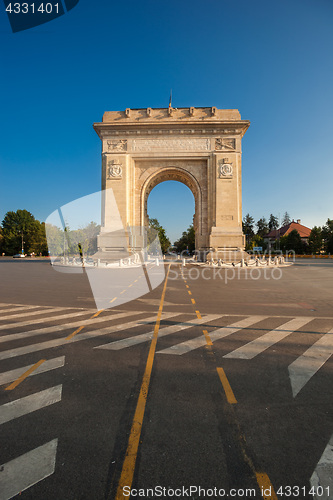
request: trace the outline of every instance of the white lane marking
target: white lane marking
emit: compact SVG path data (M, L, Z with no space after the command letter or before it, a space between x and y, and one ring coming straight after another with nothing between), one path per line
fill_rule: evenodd
M75 327L80 326L84 326L104 322L115 319L119 319L123 317L128 317L129 315L140 314L144 314L140 311L133 311L129 312L127 311L125 312L106 316L104 315L95 318L91 318L84 320L80 320L78 325L76 318L72 321L65 324L56 325L48 327L43 327L33 330L29 330L25 332L15 333L0 337L0 342L10 341L24 338L32 336L37 336L43 334L63 331L72 328L74 328L73 323L75 323ZM63 319L66 317L76 317L86 313L79 313L71 314L60 316L56 316L52 318L45 318L39 322L46 321L48 322L57 319ZM29 322L28 325L33 327L36 322L33 323Z
M47 360L43 363L35 370L28 376L30 377L36 375L62 367L65 363L65 355L60 357ZM33 364L26 366L20 368L5 372L0 373L0 386L14 381L18 378L33 366Z
M25 313L21 313L16 315L0 316L0 321L28 316L29 317L36 315L46 314L55 312L60 311L67 311L71 309L67 307L68 308L50 308L42 310L34 311ZM7 326L1 325L1 329L2 328Z
M221 317L221 315L209 315L200 319L194 319L187 322L180 322L170 326L159 329L159 337L161 337L175 333L176 333L182 330L197 326L204 323L215 320ZM94 347L97 349L118 350L142 343L148 341L153 337L154 331L150 331L150 332L132 337L109 343L100 346ZM174 314L175 317L183 313L177 313L179 314Z
M2 319L1 317L1 313L14 312L20 311L18 312L20 312L24 310L30 310L38 308L42 308L42 306L34 305L36 306L18 306L13 308L7 309L8 308L2 309L0 311L0 319Z
M312 320L312 318L304 317L297 317L285 323L254 340L235 350L224 356L225 358L242 359L252 359L256 356L283 339Z
M332 492L333 470L333 435L332 435L329 442L326 447L310 479L310 483L317 493L313 496L315 500L332 500L333 497ZM320 493L322 492L318 489L319 485L323 490L323 494Z
M212 332L209 332L209 336L212 342L221 339L230 335L240 330L248 327L262 320L267 318L267 316L251 316L244 319L234 323L227 326L222 327ZM158 352L164 354L171 354L182 355L186 353L201 347L207 344L206 336L202 335L188 341L180 343Z
M54 473L55 468L58 438L51 441L0 466L0 500L8 500Z
M0 424L3 424L17 418L58 402L61 401L62 385L58 385L31 395L13 401L0 406Z
M85 332L81 332L70 339L62 338L43 342L0 352L0 360L12 358L30 353L39 351L63 345L93 338L122 330L132 328L149 323L150 322L156 321L156 314L148 318L140 319L124 324L108 326L102 329ZM161 317L163 318L172 316L175 313L166 313Z
M293 395L294 398L312 377L330 357L333 353L333 329L325 334L292 363L288 367L289 374Z

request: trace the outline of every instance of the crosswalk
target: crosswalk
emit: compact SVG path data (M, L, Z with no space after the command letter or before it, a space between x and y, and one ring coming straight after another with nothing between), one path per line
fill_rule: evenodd
M52 348L95 339L91 347L96 354L100 351L119 351L132 349L151 340L153 336L156 313L141 310L129 311L120 310L106 311L96 317L93 310L53 307L27 306L0 303L0 387L5 390L12 383L21 377L34 377L63 367L66 361L65 356L52 357ZM209 338L225 359L235 363L247 363L268 353L272 354L282 344L286 350L285 341L299 335L306 340L295 344L296 348L292 352L293 359L286 368L289 375L292 398L301 397L303 389L317 372L322 369L333 353L333 318L318 318L309 316L291 317L260 315L205 314L198 318L191 313L167 311L162 314L157 355L182 356L203 348L208 343L202 329L209 330ZM20 492L53 473L56 460L58 437L0 466L0 500L8 500ZM49 406L61 403L63 385L59 384L20 398L11 397L10 401L0 405L0 426L16 419L22 419L30 413L40 411ZM3 372L1 363L12 359L15 363L12 369ZM31 359L36 352L36 363L43 354L45 360L35 369ZM31 470L30 462L41 465ZM96 339L101 341L97 346Z

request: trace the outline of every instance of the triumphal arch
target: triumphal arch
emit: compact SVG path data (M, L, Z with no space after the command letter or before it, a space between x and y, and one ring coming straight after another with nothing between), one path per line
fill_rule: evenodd
M158 184L167 180L180 181L190 188L195 198L195 210L194 223L196 239L196 248L204 256L207 252L226 251L238 253L243 252L245 243L242 231L241 140L250 124L248 120L242 120L238 110L218 109L214 107L206 107L174 108L161 108L129 109L123 111L104 112L102 123L95 123L94 128L102 142L102 190L112 189L124 227L139 227L147 224L147 200L150 192ZM99 251L111 250L109 244L103 236L112 225L112 214L106 198L103 208L101 235L99 239Z

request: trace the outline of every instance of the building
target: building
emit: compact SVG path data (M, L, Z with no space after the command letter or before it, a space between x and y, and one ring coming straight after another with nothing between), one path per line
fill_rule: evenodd
M301 224L301 220L297 219L296 223L294 220L288 224L280 228L270 231L264 238L265 242L268 242L270 247L275 242L283 236L288 236L294 229L298 232L301 237L301 239L304 243L308 243L308 241L311 231L311 229Z

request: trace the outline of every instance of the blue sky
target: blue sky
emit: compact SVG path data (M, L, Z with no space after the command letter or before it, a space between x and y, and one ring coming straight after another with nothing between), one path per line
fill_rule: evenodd
M271 213L282 216L285 211L308 226L323 225L328 217L333 218L332 112L333 50L333 2L329 0L186 0L99 1L80 0L79 4L65 15L39 27L13 34L3 8L0 15L1 69L0 221L7 211L25 208L42 221L59 206L98 190L101 176L100 141L92 127L92 122L101 121L104 111L144 107L167 107L172 86L174 107L209 106L239 109L243 119L251 120L251 125L243 140L243 215L249 212L256 220ZM193 196L184 185L173 189L174 183L163 183L152 190L148 206L150 215L159 219L173 240L193 221ZM177 205L176 214L168 208Z

